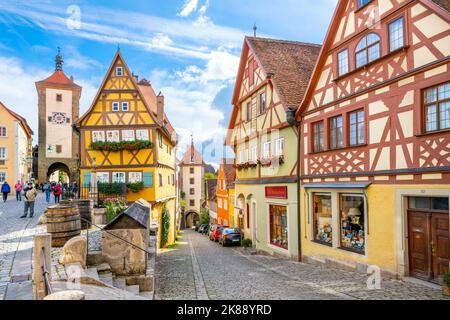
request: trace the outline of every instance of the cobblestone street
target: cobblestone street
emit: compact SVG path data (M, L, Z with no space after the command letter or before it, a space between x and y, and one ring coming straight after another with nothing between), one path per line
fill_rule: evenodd
M173 250L165 251L159 254L156 266L156 299L175 299L250 300L267 299L271 300L288 299L426 299L434 300L443 299L441 290L415 282L394 280L382 280L380 290L367 290L367 276L363 274L331 269L264 256L249 255L239 248L223 248L206 237L189 230L184 232L178 246Z
M24 206L24 202L17 202L14 196L10 196L6 203L0 202L0 300L7 299L6 294L8 287L8 296L15 299L31 299L31 275L32 265L31 261L34 235L40 233L45 232L45 226L36 226L39 218L44 211L46 206L45 198L43 194L39 194L35 204L35 213L33 218L22 219L19 217L23 214Z

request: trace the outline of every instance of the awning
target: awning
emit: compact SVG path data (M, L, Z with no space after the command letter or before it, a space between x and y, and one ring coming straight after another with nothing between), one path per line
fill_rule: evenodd
M366 189L372 184L371 182L355 183L351 182L353 183L313 183L303 184L304 189L305 188L324 188L335 189L339 188L346 189Z

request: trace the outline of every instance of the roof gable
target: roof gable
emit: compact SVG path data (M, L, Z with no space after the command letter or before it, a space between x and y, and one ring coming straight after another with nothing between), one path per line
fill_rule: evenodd
M241 88L246 70L247 61L250 54L252 54L258 65L263 71L263 74L267 75L275 90L286 107L298 107L306 90L309 78L313 70L315 63L320 51L320 45L300 42L261 38L250 37L246 37L244 41L239 68L233 95L233 110L229 125L229 129L233 129L239 112L238 104Z
M141 90L143 87L138 85L135 78L129 69L121 53L118 49L99 88L95 97L92 102L90 107L78 120L75 125L79 127L90 113L94 110L104 90L112 89L120 85L128 87L132 90L136 90L138 94L150 116L153 122L158 124L162 126L158 121L149 104L153 104L153 102L147 91L145 96ZM123 78L113 80L113 74L117 66L123 67Z
M30 138L34 134L30 127L29 126L26 119L13 111L7 107L1 102L0 103L0 107L4 108L12 117L18 121L24 130Z
M298 117L308 109L309 103L313 98L314 93L322 75L322 71L327 63L329 52L335 45L340 45L340 42L345 41L351 32L344 30L343 27L349 21L344 21L343 18L346 13L353 15L355 8L351 8L356 4L348 0L339 0L338 2L327 31L324 42L305 93L296 114ZM445 17L447 21L450 21L450 15L448 14L449 0L416 0L434 11L439 15ZM389 11L393 6L384 8L383 14L390 14ZM337 40L337 34L343 35ZM363 23L364 21L359 21L359 23ZM384 4L388 2L387 0Z

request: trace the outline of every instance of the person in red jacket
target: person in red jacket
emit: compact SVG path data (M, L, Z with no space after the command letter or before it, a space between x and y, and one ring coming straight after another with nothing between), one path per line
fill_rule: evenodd
M53 186L53 192L55 204L59 203L60 202L60 198L62 193L62 189L60 185L55 183Z

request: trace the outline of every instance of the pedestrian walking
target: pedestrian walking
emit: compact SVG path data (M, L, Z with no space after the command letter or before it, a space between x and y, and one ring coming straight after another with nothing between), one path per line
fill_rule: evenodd
M8 183L6 182L8 181L4 181L4 183L2 185L1 191L3 195L3 201L6 202L8 197L8 195L11 191L11 189Z
M46 202L49 203L50 203L51 194L52 192L52 188L51 184L47 181L42 187L42 190L45 194L46 198Z
M28 214L28 210L30 213L30 218L32 218L34 214L34 210L35 200L37 196L37 192L32 183L30 182L29 182L24 192L24 199L25 197L24 206L24 214L19 218L26 218Z
M60 185L61 184L55 184L53 188L53 192L55 204L59 203L60 202L60 198L62 193L62 189Z
M20 183L20 179L14 186L14 187L16 194L16 200L18 201L22 201L22 194L23 186L21 182Z

